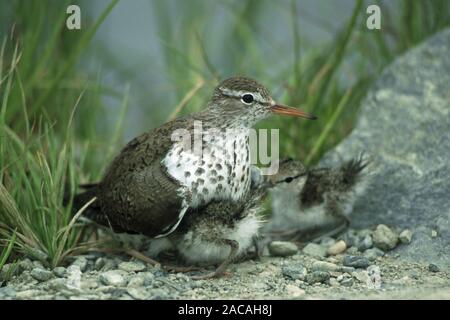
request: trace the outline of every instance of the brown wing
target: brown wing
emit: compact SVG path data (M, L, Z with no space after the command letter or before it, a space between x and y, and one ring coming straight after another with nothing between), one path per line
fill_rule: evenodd
M168 175L161 163L172 144L171 137L173 130L180 128L190 129L192 121L185 119L177 119L132 140L127 145L111 164L98 188L97 196L102 214L106 215L110 223L130 232L137 232L153 237L165 233L178 223L180 218L184 212L183 199L180 194L181 186Z

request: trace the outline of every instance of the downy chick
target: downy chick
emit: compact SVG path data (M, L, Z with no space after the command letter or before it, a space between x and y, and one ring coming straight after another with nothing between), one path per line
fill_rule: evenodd
M369 162L361 156L346 162L337 168L314 168L307 171L299 160L290 160L289 165L285 164L282 169L288 171L284 173L287 177L283 183L279 183L271 192L272 202L272 215L270 221L265 227L265 231L271 239L287 239L301 241L308 241L318 237L335 235L346 229L350 222L348 217L352 210L356 198L364 191L365 181L363 172ZM302 175L296 175L299 168L305 170L306 174ZM293 172L289 178L289 171Z

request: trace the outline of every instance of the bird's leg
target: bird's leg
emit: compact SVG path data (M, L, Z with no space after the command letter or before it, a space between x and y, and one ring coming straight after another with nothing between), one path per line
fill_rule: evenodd
M240 261L244 261L250 259L260 260L262 255L262 250L258 242L258 238L256 236L252 238L252 240L254 249L254 253L250 253L248 252L244 255L242 259L238 260Z
M239 245L237 241L228 239L221 239L223 240L218 240L222 243L226 244L230 246L230 253L226 259L220 264L214 272L203 275L196 276L192 276L192 279L197 280L209 279L219 277L225 274L225 272L229 265L233 260L239 248Z
M262 255L262 250L259 244L258 239L256 236L252 239L255 252L254 256L253 258L257 259L255 260L260 260Z
M185 273L193 271L204 271L205 269L204 267L194 266L185 266L187 267L170 265L166 265L164 266L163 266L167 271L172 272L181 273Z
M156 266L160 265L160 266L168 271L185 273L183 272L186 272L203 270L205 269L200 267L194 266L187 266L187 267L168 265L164 265L157 261L147 256L136 250L132 249L127 249L125 252L129 255L135 258L152 265Z
M149 257L134 249L132 249L128 248L130 249L125 249L125 253L137 259L147 263L151 265L158 266L158 265L160 266L162 264L157 261Z

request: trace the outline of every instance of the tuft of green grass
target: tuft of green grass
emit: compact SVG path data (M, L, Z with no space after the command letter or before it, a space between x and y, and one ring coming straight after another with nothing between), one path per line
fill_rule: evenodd
M113 0L85 32L78 34L66 34L65 23L65 9L69 1L63 2L49 9L33 0L26 4L21 1L12 1L11 6L16 18L10 37L2 39L0 55L0 249L8 242L7 250L2 252L2 263L6 263L10 256L25 255L52 267L62 264L68 255L87 250L98 244L91 240L91 230L78 221L83 209L72 215L72 201L79 182L94 179L101 173L99 155L113 153L112 146L101 143L93 129L97 124L97 116L102 107L100 96L108 91L98 81L92 85L77 63L93 35L117 2ZM122 120L120 116L113 135L116 144L121 131ZM121 112L123 119L128 102L126 93ZM53 28L46 25L45 16L52 17ZM86 115L86 111L90 116L76 122L77 114ZM88 142L82 141L82 137L89 138Z
M6 263L12 252L13 247L16 239L16 234L14 231L10 239L8 240L2 241L5 243L0 243L0 248L2 249L0 252L0 287L3 281L7 281L11 277L15 270L16 265L12 264L8 267L6 271L4 270Z

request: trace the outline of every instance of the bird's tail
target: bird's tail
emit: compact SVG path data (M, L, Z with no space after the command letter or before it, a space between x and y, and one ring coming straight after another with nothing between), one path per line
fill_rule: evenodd
M342 183L350 187L351 187L358 183L363 175L363 173L367 167L371 163L371 159L365 156L363 152L359 156L352 159L343 164L340 169L342 173Z
M78 213L87 203L97 196L98 188L98 184L85 184L78 186L85 190L78 194L73 198L72 207L72 214L74 215ZM83 210L82 216L98 223L107 225L107 220L102 218L103 216L100 211L100 207L97 201L95 201ZM70 197L69 198L68 193L65 197L64 204L68 205Z

